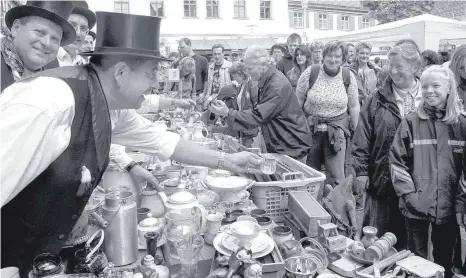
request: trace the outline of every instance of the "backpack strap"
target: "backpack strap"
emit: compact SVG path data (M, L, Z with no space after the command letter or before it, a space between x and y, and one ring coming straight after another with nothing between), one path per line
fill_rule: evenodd
M321 65L312 65L311 68L311 72L309 78L309 87L308 91L312 88L318 77L320 72ZM304 100L303 104L305 104L307 99L307 91L304 98Z
M318 77L320 72L321 65L312 65L311 68L311 73L309 79L309 91L312 88Z
M342 67L342 77L345 88L345 89L348 95L348 89L351 82L351 70L346 67Z

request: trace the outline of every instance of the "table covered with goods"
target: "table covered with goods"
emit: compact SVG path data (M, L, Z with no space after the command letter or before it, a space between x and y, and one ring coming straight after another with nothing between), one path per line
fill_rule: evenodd
M138 163L150 171L165 188L163 194L148 185L141 192L125 172L109 167L100 185L94 192L81 218L78 231L84 232L84 236L71 235L63 252L73 253L65 262L59 255L44 254L36 258L30 277L54 276L115 278L214 277L318 277L322 278L343 277L432 277L443 273L444 269L405 250L398 251L393 247L397 240L394 234L388 233L377 239L377 230L372 227L363 227L364 237L359 241L352 241L355 226L355 203L351 191L351 178L334 188L324 185L326 175L285 155L260 153L257 149L251 149L264 159L263 165L253 174L241 174L172 162L162 163L155 158L136 152L129 153ZM144 115L161 128L169 129L200 145L229 152L247 150L236 139L222 134L210 134L210 128L199 121L200 115L195 113L184 114L177 111L167 111L159 114Z

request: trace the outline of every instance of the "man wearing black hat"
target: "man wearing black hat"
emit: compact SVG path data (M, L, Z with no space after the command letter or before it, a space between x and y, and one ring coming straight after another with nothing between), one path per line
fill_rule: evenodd
M66 66L86 64L86 60L81 57L78 53L81 48L86 36L95 25L96 21L96 17L95 13L88 9L88 5L86 1L73 1L74 8L69 17L68 21L75 30L76 32L76 40L72 43L59 49L57 58L60 66Z
M73 8L71 1L29 1L24 5L15 7L9 10L5 16L5 22L11 33L1 39L1 90L24 77L41 70L48 64L56 58L60 46L67 45L75 40L76 33L71 25L66 20L70 14Z
M90 32L86 35L82 44L79 52L86 52L93 51L94 47L94 42L96 38L96 34L92 31L88 31ZM89 56L84 56L82 57L88 64L89 60Z
M7 88L0 97L0 118L7 118L8 122L0 125L0 134L8 134L0 151L0 171L2 178L0 202L2 215L2 232L1 267L16 266L20 268L21 277L26 277L34 256L45 252L58 253L83 210L91 193L100 181L108 162L110 142L130 147L136 150L158 156L162 160L172 159L185 164L225 169L236 172L254 171L262 161L255 154L245 153L227 154L203 148L192 142L181 140L178 134L162 131L135 112L144 100L143 94L149 94L158 84L156 77L158 62L164 59L159 52L159 37L161 18L116 13L98 12L97 37L95 51L81 54L91 56L89 65L57 68L39 73L33 77L16 83ZM139 32L150 25L152 32Z

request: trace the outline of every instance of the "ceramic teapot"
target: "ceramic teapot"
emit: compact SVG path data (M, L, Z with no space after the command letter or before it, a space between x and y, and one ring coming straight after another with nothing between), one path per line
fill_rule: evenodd
M198 214L200 217L200 234L203 234L206 226L207 212L204 206L200 205L198 201L194 195L186 191L183 191L174 193L168 198L163 192L159 194L163 201L167 212L174 211L179 212L179 214L185 215Z

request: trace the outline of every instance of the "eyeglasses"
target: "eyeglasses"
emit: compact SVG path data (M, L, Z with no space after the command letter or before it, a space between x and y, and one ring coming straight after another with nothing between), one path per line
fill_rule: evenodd
M90 30L89 30L88 26L80 26L74 23L70 23L71 25L76 31L77 33L78 31L82 34L86 34L86 35L88 34Z

